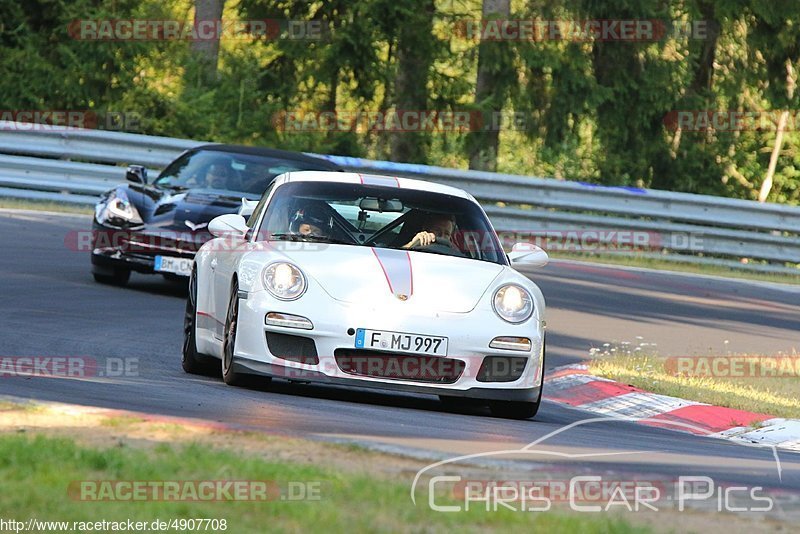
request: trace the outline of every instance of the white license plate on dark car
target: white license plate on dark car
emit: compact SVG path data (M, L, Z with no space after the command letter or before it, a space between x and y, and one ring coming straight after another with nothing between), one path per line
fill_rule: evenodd
M392 352L423 354L437 356L447 356L448 339L444 337L407 333L361 329L357 329L356 334L355 347L359 349L368 349Z
M154 270L158 272L163 272L175 274L183 276L190 276L192 268L193 260L188 258L161 256L155 256Z

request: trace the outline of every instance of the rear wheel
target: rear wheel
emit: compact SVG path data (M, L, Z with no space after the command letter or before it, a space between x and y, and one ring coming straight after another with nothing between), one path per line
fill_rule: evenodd
M198 352L196 346L196 323L197 301L197 282L196 271L193 271L189 281L189 289L185 309L184 320L182 356L182 367L185 372L195 374L212 374L214 369L212 358Z
M117 286L125 286L129 280L131 273L131 271L127 269L114 269L107 274L105 273L93 273L94 280L99 283Z

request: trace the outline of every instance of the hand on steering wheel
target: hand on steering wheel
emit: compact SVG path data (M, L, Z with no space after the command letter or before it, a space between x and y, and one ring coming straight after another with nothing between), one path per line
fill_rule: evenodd
M436 237L434 233L425 231L420 231L422 232L417 233L414 237L409 243L406 248L419 248L426 247L432 244L436 241Z

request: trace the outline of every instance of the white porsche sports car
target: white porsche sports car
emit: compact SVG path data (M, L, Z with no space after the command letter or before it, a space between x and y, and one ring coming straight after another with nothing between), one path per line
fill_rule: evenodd
M454 405L471 398L487 402L494 416L517 418L534 417L540 405L545 351L545 303L539 287L511 267L517 264L543 266L548 255L536 246L519 244L507 255L481 206L467 192L442 185L410 179L337 172L303 171L278 176L247 219L237 214L220 215L208 225L215 238L203 245L195 256L186 308L182 364L186 372L207 372L218 358L225 383L236 384L253 375L302 382L317 382L434 394Z

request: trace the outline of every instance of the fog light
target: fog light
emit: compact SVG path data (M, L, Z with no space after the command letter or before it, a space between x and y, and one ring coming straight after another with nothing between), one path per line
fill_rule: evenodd
M276 312L267 312L265 319L265 324L268 325L309 330L313 329L313 325L310 320L304 317L293 315Z
M509 350L530 352L532 345L530 338L518 337L495 337L489 345L491 348Z

